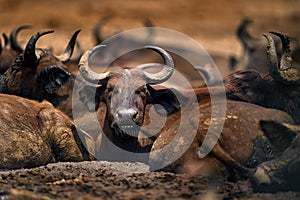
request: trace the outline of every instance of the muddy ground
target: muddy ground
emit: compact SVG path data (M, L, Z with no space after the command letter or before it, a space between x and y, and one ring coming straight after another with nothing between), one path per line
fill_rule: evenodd
M20 43L25 44L31 35L39 30L54 29L55 33L41 39L38 43L39 47L52 47L57 54L61 53L72 33L77 29L82 30L78 38L85 51L94 46L95 42L91 32L98 20L105 16L112 15L111 22L104 27L104 34L108 36L116 31L142 27L142 23L145 18L150 18L155 26L167 28L181 32L193 38L211 54L224 74L228 73L228 59L230 55L238 55L241 51L241 46L236 37L235 32L237 26L244 17L251 17L254 21L249 31L256 37L261 38L261 34L275 29L300 39L300 1L294 0L287 1L283 0L255 0L249 1L229 0L189 0L185 1L179 0L152 1L146 0L81 0L63 0L41 1L28 0L24 1L18 0L0 0L0 31L8 33L16 26L22 24L30 24L34 25L32 29L22 31L19 37ZM32 169L28 169L13 171L0 172L0 199L290 199L300 199L300 193L294 192L278 192L274 194L264 193L254 193L250 184L246 181L234 183L208 179L199 176L191 177L187 175L178 175L160 172L148 172L147 166L140 164L132 163L83 162L85 163L59 163ZM120 166L128 168L128 172L116 170ZM131 173L139 171L142 173Z
M300 199L300 193L294 192L260 193L254 193L249 182L245 181L241 181L234 183L225 181L221 178L210 179L200 176L195 176L191 177L185 174L177 174L162 172L148 172L148 166L140 163L114 163L98 161L74 163L58 163L31 169L2 172L0 174L0 199L34 199L38 200L45 199L78 199L83 200L92 199L125 199L129 200L148 199L191 199L212 200L225 199L248 200L271 200L276 199L280 200L291 199Z

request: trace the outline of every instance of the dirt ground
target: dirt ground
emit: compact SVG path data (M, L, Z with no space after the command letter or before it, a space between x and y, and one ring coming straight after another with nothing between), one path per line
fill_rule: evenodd
M229 55L238 55L241 51L241 46L235 35L236 28L244 17L251 17L254 21L250 28L250 32L259 39L262 34L274 29L288 34L300 40L300 0L255 0L249 1L227 0L172 0L152 1L146 0L63 0L41 1L28 0L24 1L18 0L0 0L0 31L8 34L15 26L23 24L30 24L34 25L32 29L22 31L19 37L20 43L25 44L31 35L40 30L52 29L56 32L38 41L38 47L52 47L57 54L61 53L72 33L77 29L82 29L78 39L85 51L95 45L92 31L96 23L104 16L113 15L112 19L104 28L104 34L107 36L116 31L129 29L143 26L142 23L145 18L150 18L155 26L167 28L178 31L187 35L194 39L208 51L216 60L217 65L223 68L223 73L227 73ZM0 199L246 199L300 199L300 192L279 192L274 194L262 193L254 193L251 186L247 181L234 183L207 179L199 176L192 177L161 172L149 173L146 165L132 163L82 162L84 163L59 163L37 168L12 171L0 172ZM119 164L128 167L128 172L119 171L110 167L118 168ZM132 173L132 171L141 171L141 173Z
M213 200L224 199L247 200L253 199L257 200L290 199L300 199L300 193L294 192L258 193L253 193L250 182L242 181L235 183L225 181L222 179L210 179L199 176L190 177L185 174L177 174L162 172L148 172L148 167L140 163L113 163L98 161L91 162L71 163L58 163L36 168L2 172L0 174L0 198L9 200L20 199L33 199L37 200L60 199L76 199L80 200L109 199L125 199L129 200L148 199L190 199Z

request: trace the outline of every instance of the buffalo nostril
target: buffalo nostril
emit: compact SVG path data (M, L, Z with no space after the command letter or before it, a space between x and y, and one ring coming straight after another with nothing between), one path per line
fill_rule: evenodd
M122 119L123 115L122 112L117 112L116 116L118 117L116 118Z
M136 112L132 115L133 119L136 119L138 115L139 114L135 111Z

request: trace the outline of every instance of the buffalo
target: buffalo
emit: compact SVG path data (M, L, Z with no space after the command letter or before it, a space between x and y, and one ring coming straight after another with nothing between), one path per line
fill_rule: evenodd
M84 79L94 84L97 84L96 95L91 95L80 99L88 106L91 111L101 109L100 105L102 101L106 108L106 113L99 112L98 120L103 120L103 131L107 138L118 147L130 152L139 152L141 153L150 151L152 141L154 136L149 138L142 138L138 136L140 129L145 122L145 114L151 104L159 104L163 105L169 114L177 111L179 108L173 93L167 89L157 90L155 85L164 82L170 78L173 73L174 65L172 58L167 52L160 48L155 46L145 47L159 53L163 58L165 63L161 71L153 74L146 71L146 69L157 67L157 64L151 64L141 65L135 68L115 67L111 67L109 71L99 74L90 70L88 60L94 49L86 52L82 57L79 68L79 71ZM100 157L100 159L113 160L116 158L105 157L105 151L109 152L108 148L102 151L102 148L97 150ZM119 159L132 160L137 158L128 158L122 157ZM146 162L147 158L140 158L139 161ZM98 145L101 141L97 141ZM99 46L94 47L99 49Z
M226 94L229 99L237 100L252 103L266 107L278 109L289 113L298 125L300 122L300 118L299 113L300 109L298 100L300 96L299 95L300 71L296 63L292 60L291 55L289 37L279 32L270 32L279 37L282 42L282 56L278 59L276 48L274 40L270 35L264 34L264 35L268 42L267 53L268 58L269 74L262 76L258 71L244 70L233 73L224 78L224 83L226 90Z
M265 108L254 104L230 100L223 101L218 99L218 94L214 94L218 100L213 104L209 97L203 95L198 103L185 111L189 122L184 128L185 132L184 136L176 139L179 141L176 146L166 151L164 149L176 136L181 120L179 114L170 126L166 127L155 141L152 147L149 160L151 169L156 169L158 165L164 166L164 163L168 162L169 157L188 144L189 137L193 136L191 133L196 130L196 135L192 143L185 153L180 156L177 160L161 170L183 173L192 173L190 174L200 173L206 175L216 174L228 176L232 180L239 178L245 178L250 176L255 168L261 163L272 159L278 156L276 151L265 137L259 125L259 120L272 120L281 123L294 123L292 118L286 113L280 110ZM196 116L189 114L191 109L200 109L200 115ZM220 116L211 117L213 112L212 108L217 106ZM222 116L219 110L220 106L226 107L226 115ZM223 129L218 129L222 122L224 122ZM211 152L206 151L213 145ZM209 138L205 143L205 138ZM208 153L206 157L203 157Z
M47 101L39 102L12 95L0 94L1 109L0 116L0 122L1 126L0 133L0 156L1 158L0 169L10 169L29 168L44 165L52 162L65 161L72 161L76 162L93 159L85 147L86 146L81 139L83 132L76 128L72 120L63 113L55 108Z
M73 86L74 76L73 74L69 72L67 63L69 62L73 52L77 36L80 31L78 29L71 38L64 52L60 56L55 56L49 49L36 48L36 43L39 38L45 35L54 32L52 31L47 31L39 32L31 37L26 46L24 52L20 54L12 65L8 68L4 74L0 76L0 93L12 94L36 100L38 101L47 100L67 114L68 116L72 116L71 107L71 100Z

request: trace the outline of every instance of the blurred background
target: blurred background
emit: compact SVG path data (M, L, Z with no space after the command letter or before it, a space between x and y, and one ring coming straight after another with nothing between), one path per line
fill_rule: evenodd
M236 30L241 21L246 17L251 18L253 21L249 28L250 33L257 38L262 38L262 34L272 30L277 30L299 39L300 39L300 0L254 0L250 1L230 0L162 0L158 1L152 0L55 0L48 1L42 0L37 1L33 0L0 0L0 31L9 34L14 27L23 24L29 24L34 25L32 29L24 30L19 34L18 38L21 44L25 45L30 36L36 32L47 29L54 29L55 33L45 37L38 42L38 46L43 47L52 47L54 52L61 53L67 44L68 40L76 29L81 29L78 39L85 51L96 45L93 35L93 30L98 21L104 17L109 16L113 17L103 26L103 33L104 37L108 37L112 34L118 31L141 27L146 19L150 20L154 26L172 29L188 35L194 39L216 58L216 62L218 66L227 67L229 56L240 54L242 47L236 36Z

